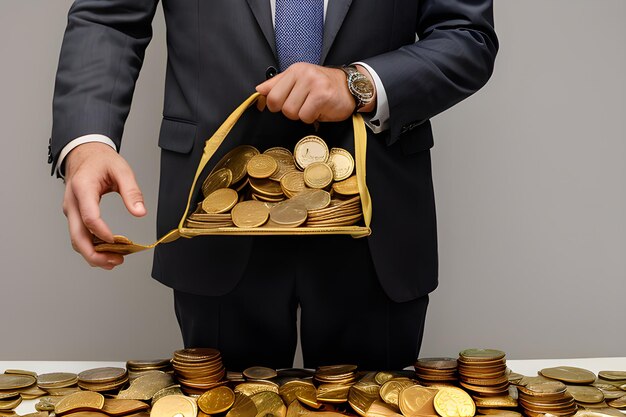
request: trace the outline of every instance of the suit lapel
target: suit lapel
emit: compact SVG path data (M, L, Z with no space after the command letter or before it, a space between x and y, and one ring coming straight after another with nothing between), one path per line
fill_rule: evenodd
M321 61L323 64L330 49L342 24L353 0L329 0L326 14Z
M271 14L270 1L268 0L246 0L253 13L275 57L277 56L275 42L275 37Z

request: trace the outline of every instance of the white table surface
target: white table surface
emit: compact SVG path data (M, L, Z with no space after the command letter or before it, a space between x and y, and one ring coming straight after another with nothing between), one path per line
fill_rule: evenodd
M611 370L626 371L626 357L617 357L613 358L593 358L559 359L517 360L507 360L508 367L513 371L524 375L531 376L537 375L537 371L546 367L561 366L571 366L584 368L596 373L603 370ZM39 374L54 372L69 372L78 373L84 370L100 367L125 367L125 362L108 362L66 361L0 361L0 373L7 369L19 369L33 371ZM34 406L38 400L25 401L15 410L19 414L25 414L35 411Z

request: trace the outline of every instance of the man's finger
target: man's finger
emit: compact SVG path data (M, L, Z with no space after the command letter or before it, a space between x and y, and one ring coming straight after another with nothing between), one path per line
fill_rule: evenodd
M276 84L278 82L283 78L284 74L285 73L280 73L266 81L256 86L256 91L263 95L263 96L267 96L272 89Z
M79 213L83 224L92 233L104 241L113 243L113 234L109 228L100 216L99 204L101 195L98 184L94 182L82 181L77 181L73 180L69 186L71 187L71 192L76 200Z
M123 168L114 170L113 174L114 179L117 183L117 187L127 209L131 214L137 217L143 217L147 212L145 207L143 195L136 181L134 174L129 166Z
M110 253L99 253L94 250L92 239L92 235L83 223L78 207L78 203L73 195L70 190L66 194L64 206L68 222L69 233L74 250L81 254L90 265L100 267L109 270L125 261L122 255Z

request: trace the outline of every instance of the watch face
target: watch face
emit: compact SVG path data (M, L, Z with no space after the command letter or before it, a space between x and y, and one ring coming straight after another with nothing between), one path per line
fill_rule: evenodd
M366 104L370 102L373 97L374 92L372 84L368 78L362 74L357 72L353 72L348 78L348 83L351 93L359 99L361 103Z

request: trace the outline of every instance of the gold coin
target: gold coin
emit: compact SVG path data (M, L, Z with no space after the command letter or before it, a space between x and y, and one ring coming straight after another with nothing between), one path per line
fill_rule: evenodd
M278 164L275 158L270 155L263 154L259 154L254 156L248 161L247 168L248 175L253 178L269 178L278 168Z
M350 196L359 194L358 184L356 176L352 176L345 180L334 183L332 187L335 192L342 195L346 196Z
M389 404L383 402L379 400L375 400L370 406L366 412L365 417L402 417L402 415L398 413L399 410L395 407Z
M225 386L221 386L210 390L200 396L197 401L198 407L205 413L209 415L221 413L229 410L234 403L235 399L235 394L231 389Z
M574 399L576 401L584 403L598 403L604 401L604 394L596 387L589 386L567 385L567 391Z
M300 193L306 189L306 185L304 181L304 174L298 171L294 171L288 173L284 175L280 182L281 187L285 195L292 197Z
M4 391L8 391L12 390L25 388L30 386L36 383L36 378L30 375L0 374L0 390Z
M73 373L48 373L37 376L37 384L39 387L44 389L49 388L61 388L70 386L76 384L78 381L78 375Z
M132 381L127 389L119 392L117 396L118 399L140 400L144 401L151 400L156 393L161 390L174 385L174 381L172 375L159 371L147 371L141 376Z
M626 395L625 395L621 397L610 401L609 400L608 405L614 408L622 409L626 408Z
M236 393L238 392L247 395L249 398L258 393L268 391L278 394L279 390L276 384L271 383L267 381L258 381L254 382L239 383L234 389Z
M222 168L211 173L205 180L202 186L202 190L204 197L206 197L218 189L224 188L228 188L232 184L233 176L232 171L227 168Z
M304 191L290 199L294 202L298 202L306 207L307 211L318 210L323 209L329 206L331 200L330 193L324 190L304 190Z
M3 374L23 375L33 376L33 377L37 378L37 373L32 371L17 369L6 369Z
M382 385L389 380L393 378L394 378L394 374L390 372L377 372L374 378L376 383L380 385Z
M313 383L299 379L295 379L286 382L279 387L279 394L285 403L286 404L291 404L294 400L298 399L298 394L303 399L299 400L308 405L309 402L313 404L313 408L319 408L320 404L316 400L316 390Z
M379 399L380 386L375 382L366 382L360 381L350 387L348 397L348 402L355 412L364 417L365 417L367 411L373 402Z
M103 407L105 400L103 395L95 392L85 391L80 391L64 397L56 404L54 410L56 414L60 414L67 413L71 411L92 410L99 410Z
M273 369L265 367L259 366L256 366L245 369L242 374L248 379L263 380L269 379L273 378L277 376L277 372Z
M437 389L428 388L417 385L413 385L403 389L400 392L398 398L398 405L403 415L407 417L413 417L425 415L436 415L435 410L433 405L433 401L438 391Z
M421 358L417 360L414 366L416 369L441 370L455 370L457 367L457 360L453 358L445 357L436 357L434 358Z
M16 408L20 405L22 401L22 398L18 393L17 396L14 398L2 400L0 402L0 411L5 411L12 410Z
M613 381L617 381L626 380L626 371L611 371L603 370L598 373L598 376L603 379Z
M400 392L404 389L412 386L417 384L415 382L408 379L395 378L389 380L382 385L380 392L380 396L384 402L388 404L392 404L398 406L398 400Z
M503 395L501 396L474 396L472 397L477 407L500 408L513 408L518 406L518 401L510 395Z
M257 413L256 417L285 417L286 415L287 409L282 400L278 394L270 391L266 391L255 394L250 398L257 408Z
M307 218L307 211L306 207L298 202L295 202L291 200L287 200L272 207L269 211L270 217L273 222L284 227L296 227L304 223Z
M618 398L624 395L624 391L617 386L611 384L601 383L596 382L592 384L592 385L600 390L604 395L605 399L609 400Z
M79 382L103 384L118 381L125 378L127 375L127 371L125 368L109 367L103 367L99 368L96 368L84 371L78 374Z
M329 165L325 163L321 162L314 162L307 166L304 171L304 180L306 185L311 188L318 189L323 189L332 183L333 179L333 172Z
M43 396L48 395L48 392L35 386L25 389L21 389L20 392L21 397L25 400L31 400L36 399Z
M289 405L287 409L286 417L301 417L306 415L310 413L310 411L304 407L302 405L298 400L293 400Z
M471 397L466 392L459 388L453 387L443 387L445 388L440 388L434 398L434 407L438 414L443 417L472 417L475 413L475 405Z
M112 398L106 398L104 404L101 410L108 415L114 417L126 415L139 412L144 410L148 410L150 407L149 405L141 401L135 400L131 400Z
M244 201L236 204L232 210L232 218L233 222L237 227L244 228L254 228L262 225L269 219L269 210L263 202L256 201L250 200L252 201Z
M346 179L351 176L354 170L355 164L354 160L352 156L347 150L340 148L332 148L329 153L328 164L331 168L333 173L333 177L334 181L341 181Z
M624 417L623 413L613 408L608 407L604 408L590 410L578 410L575 416L578 417Z
M459 355L462 361L471 362L479 362L500 360L500 359L504 358L505 354L504 352L499 350L493 349L479 349L473 348L471 349L467 349L460 352Z
M275 181L280 181L284 175L290 172L297 170L294 159L293 154L288 149L280 147L274 147L276 148L271 148L265 151L264 154L270 155L277 161L278 168L269 178Z
M150 417L196 417L198 412L196 402L189 397L172 395L171 396L161 397L153 406L150 413Z
M294 158L297 165L300 169L304 170L306 167L315 162L326 162L329 156L329 151L325 142L321 138L311 135L303 138L295 145L294 152Z
M312 408L318 409L322 407L321 403L317 401L317 390L314 385L310 382L306 382L302 385L295 391L296 398L305 405Z
M317 388L317 400L321 402L336 403L343 403L347 401L350 387L351 386L343 384L335 383L326 383L320 384Z
M161 398L166 396L173 395L184 395L180 388L180 385L172 385L172 386L164 388L160 390L154 394L151 400L151 405L152 405Z
M235 148L228 152L215 166L211 174L222 168L227 168L231 170L232 174L232 184L236 184L246 176L247 170L247 164L250 159L260 152L252 146L247 145L243 145Z
M559 366L557 367L545 368L539 371L540 375L549 378L558 380L563 382L577 384L588 384L594 382L597 376L592 372L582 368L566 366Z
M227 212L233 208L237 202L239 197L237 191L229 188L222 188L215 191L205 198L202 203L202 207L205 212L211 214L218 214Z
M284 193L279 182L273 181L269 179L262 179L250 178L250 185L253 190L266 196L271 196L282 197Z
M257 414L257 410L255 405L253 401L247 395L237 392L236 391L234 403L232 407L225 416L228 417L255 417Z

